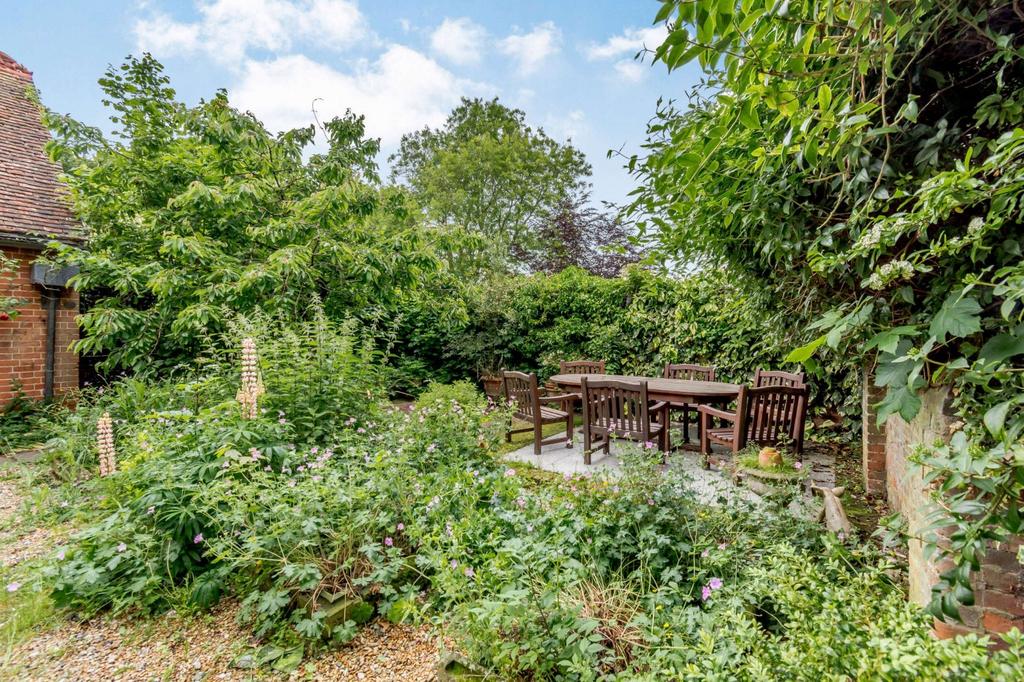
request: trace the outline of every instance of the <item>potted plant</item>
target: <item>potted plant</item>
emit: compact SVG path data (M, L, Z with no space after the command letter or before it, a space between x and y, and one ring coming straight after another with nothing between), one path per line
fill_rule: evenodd
M733 473L736 482L744 484L754 492L760 495L770 495L792 490L792 485L802 483L807 476L807 472L803 467L802 463L785 456L779 449L772 447L759 448L755 446L746 449L738 455Z

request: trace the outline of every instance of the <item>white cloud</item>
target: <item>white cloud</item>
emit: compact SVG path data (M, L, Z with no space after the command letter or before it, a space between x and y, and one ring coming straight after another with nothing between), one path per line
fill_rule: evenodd
M563 116L555 118L549 118L545 127L554 137L563 139L576 138L589 131L589 126L584 111L576 109L569 112Z
M179 22L159 12L149 18L136 21L134 31L139 49L150 51L162 57L202 52L222 63L235 66L242 62L250 50L257 49L276 53L290 50L295 42L304 42L336 49L348 47L371 35L365 21L354 0L211 0L197 3L199 18L196 22Z
M537 71L544 62L559 51L562 37L561 31L550 20L534 27L529 33L509 35L498 43L498 48L501 52L516 61L518 72L524 77Z
M486 33L485 29L468 18L464 17L456 19L446 18L433 32L430 37L431 50L452 62L459 65L473 64L479 62L482 55Z
M637 60L627 59L623 59L614 63L613 68L618 77L625 81L632 83L636 83L642 81L647 75L650 70L650 67Z
M273 131L311 124L314 102L321 120L342 115L347 108L366 116L367 131L370 136L382 138L382 144L387 147L398 142L402 134L428 125L437 126L443 123L448 113L458 102L461 95L482 91L483 85L458 78L430 58L406 46L392 45L374 62L361 61L350 75L300 55L287 56L267 61L250 61L245 66L240 83L230 91L232 103L242 109L251 111Z
M644 29L628 28L618 35L611 37L603 43L591 43L584 51L587 58L592 61L611 59L619 57L632 57L643 48L654 50L664 41L667 35L667 30L664 24Z

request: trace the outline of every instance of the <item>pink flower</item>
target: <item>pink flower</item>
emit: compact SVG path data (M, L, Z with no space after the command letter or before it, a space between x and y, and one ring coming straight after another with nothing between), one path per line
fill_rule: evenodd
M12 593L17 591L21 586L21 584L17 582L11 582L6 587L7 592Z
M654 498L648 498L647 503L648 505L653 506L655 503L656 502L652 499Z
M452 559L449 564L451 569L456 569L458 565L458 561L454 559Z
M402 532L400 531L404 531L405 527L404 523L400 522L399 522L396 527L397 531Z
M716 577L712 577L709 582L708 585L712 590L716 590L721 588L723 586L723 582L720 578Z
M392 547L393 545L393 539L389 536L384 539L384 545L388 547Z
M426 450L429 454L435 451L437 447L436 443L432 443L427 446Z
M703 558L707 558L710 554L710 550L708 549L704 549L701 554L702 559Z
M512 468L508 468L503 474L507 477L514 477L516 474L516 470Z
M711 587L705 586L702 588L701 595L702 601L707 601L710 597L712 592Z
M727 542L723 542L718 545L718 549L721 550L725 550L728 545L728 543Z
M473 578L475 575L475 573L472 567L466 567L464 571L464 575L469 578Z
M646 441L644 444L644 448L647 449L653 449L657 446L654 442L650 441Z
M525 508L526 504L527 504L525 499L523 497L519 497L516 501L517 505L521 508Z
M362 434L366 433L366 432L365 428L361 427L360 427L356 429L357 433Z
M279 418L278 422L283 425L288 423L286 419L282 417L283 418Z
M793 464L794 468L798 470L802 469L803 463L798 461Z
M127 549L127 545L126 544L122 542L116 548L119 553L123 553Z
M202 533L199 533L193 538L194 544L200 544L204 542L204 537Z
M63 547L57 552L57 556L56 554L58 560L64 560L66 555L66 551Z

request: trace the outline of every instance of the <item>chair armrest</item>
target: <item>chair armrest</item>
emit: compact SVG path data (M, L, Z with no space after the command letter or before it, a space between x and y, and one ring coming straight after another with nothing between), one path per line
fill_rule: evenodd
M737 414L714 408L710 406L701 404L697 406L698 413L705 414L731 422L735 422L737 419Z
M570 393L568 394L550 396L540 396L540 402L564 402L572 400L580 400L581 398L580 394Z

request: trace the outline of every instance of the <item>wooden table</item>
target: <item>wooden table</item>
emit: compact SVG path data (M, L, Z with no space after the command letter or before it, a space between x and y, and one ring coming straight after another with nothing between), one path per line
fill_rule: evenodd
M549 381L564 389L579 391L581 387L581 379L584 375L590 380L601 380L608 379L633 382L647 382L648 399L667 402L673 405L726 404L736 399L739 393L740 386L732 383L677 379L671 379L636 376L599 374L558 374L550 377ZM698 433L700 428L698 420Z
M660 400L675 404L687 403L692 404L727 403L735 400L738 395L740 386L732 383L660 378L637 376L598 374L558 374L550 377L549 381L563 388L578 390L581 385L581 378L585 376L590 380L603 380L608 379L633 382L647 382L649 399Z

